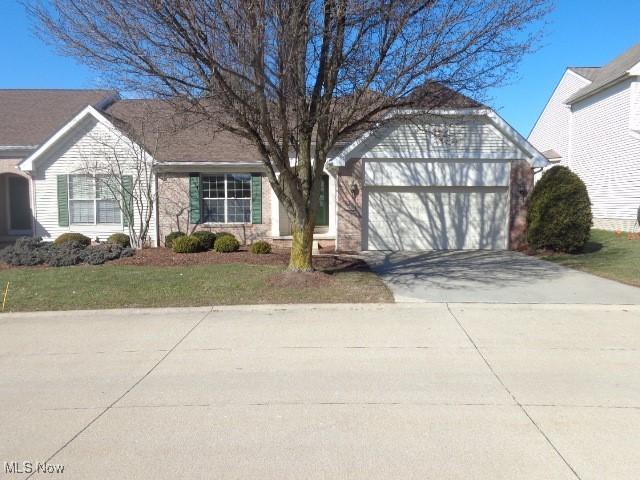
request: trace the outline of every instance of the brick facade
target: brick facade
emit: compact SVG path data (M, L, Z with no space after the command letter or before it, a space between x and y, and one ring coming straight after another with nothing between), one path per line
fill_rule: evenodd
M363 185L363 163L361 159L348 162L346 166L339 168L337 179L337 190L336 194L337 198L337 251L360 251L362 247ZM355 190L351 187L355 186Z
M510 187L509 238L509 249L519 251L526 250L527 246L527 222L528 200L533 188L534 175L531 167L526 160L520 160L511 162Z
M248 244L255 240L271 240L271 189L268 179L263 175L262 180L262 224L220 224L212 225L206 224L194 225L189 223L189 173L163 173L158 175L158 209L160 244L164 245L164 238L173 231L191 232L201 230L216 232L230 232L243 244Z

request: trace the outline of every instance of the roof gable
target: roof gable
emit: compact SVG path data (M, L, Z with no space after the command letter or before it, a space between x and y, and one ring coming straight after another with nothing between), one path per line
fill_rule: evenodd
M640 63L640 43L638 43L610 62L602 67L597 69L591 67L573 68L574 71L581 70L586 74L587 69L591 78L586 77L592 82L571 96L566 103L571 104L575 103L628 76L631 70Z
M517 155L524 154L531 167L542 167L548 165L548 160L539 152L511 126L492 110L487 108L479 109L455 109L435 111L431 109L424 114L437 116L439 122L448 122L457 117L461 117L466 121L475 117L486 120L488 129L484 130L482 134L494 137L489 140L498 141L493 147L493 151L482 154L482 158L513 158ZM403 115L421 113L418 111L403 111L390 115L381 133L371 130L366 132L328 161L333 166L344 166L351 157L368 156L368 151L384 141L388 133L384 130L392 119ZM426 151L419 151L420 157L427 156L431 158L446 158L446 153L441 152L442 148L435 148L432 152L427 145ZM477 158L480 152L476 150L466 152L467 145L460 145L456 148L463 151L458 153L461 158ZM473 136L479 132L473 130L463 131L460 138L473 140ZM390 152L396 150L403 159L406 153L391 145L387 145ZM404 123L415 123L414 119ZM406 136L407 132L400 133ZM408 132L409 137L413 134Z
M70 121L57 131L45 142L39 147L28 157L19 163L18 167L24 171L33 171L38 161L44 157L77 128L82 125L83 121L89 117L93 117L97 121L108 127L111 131L119 131L113 124L92 106L87 106Z

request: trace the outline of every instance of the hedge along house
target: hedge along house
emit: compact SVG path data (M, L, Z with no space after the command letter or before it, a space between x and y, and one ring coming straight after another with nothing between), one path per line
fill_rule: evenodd
M547 160L490 109L450 91L447 106L434 111L397 111L381 126L335 146L325 169L315 237L321 249L348 251L373 250L470 249L520 249L525 245L526 201L532 187L534 168L547 166ZM286 247L291 242L289 222L265 175L263 165L254 146L227 132L213 130L208 124L189 115L180 115L162 102L146 100L122 100L113 95L99 105L85 106L19 160L15 175L28 179L32 217L31 234L50 239L70 230L98 239L128 229L113 200L82 174L82 163L106 145L119 151L119 159L132 169L124 175L135 175L135 157L126 145L142 145L152 159L154 173L152 183L158 197L149 232L149 243L158 246L171 231L205 230L233 232L243 244L261 238ZM38 103L25 101L24 108L37 110Z

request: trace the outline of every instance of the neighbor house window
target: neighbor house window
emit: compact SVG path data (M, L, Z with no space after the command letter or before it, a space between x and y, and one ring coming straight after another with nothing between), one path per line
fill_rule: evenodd
M220 174L214 175L202 176L203 222L208 223L251 223L251 174Z
M104 224L121 224L121 214L120 207L112 191L117 189L117 184L112 185L110 189L108 183L108 178L100 176L95 178L87 175L69 175L69 203L70 223L81 225Z

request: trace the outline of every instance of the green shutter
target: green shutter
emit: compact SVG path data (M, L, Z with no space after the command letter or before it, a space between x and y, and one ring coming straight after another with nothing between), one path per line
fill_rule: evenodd
M129 219L132 214L133 185L132 175L126 175L122 177L121 185L122 183L123 207L123 226L128 227L129 225Z
M191 173L189 177L189 223L194 225L201 224L201 181L199 173Z
M59 226L69 226L68 192L68 175L57 175L57 189L58 211L58 222Z
M252 212L252 224L262 224L262 177L259 173L257 174L252 174L251 183Z
M316 226L328 226L329 222L329 179L328 175L322 175L322 184L321 188L319 204L318 208L316 212Z

